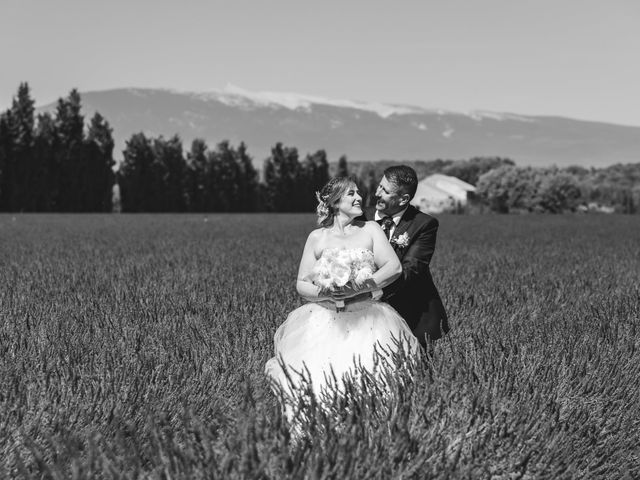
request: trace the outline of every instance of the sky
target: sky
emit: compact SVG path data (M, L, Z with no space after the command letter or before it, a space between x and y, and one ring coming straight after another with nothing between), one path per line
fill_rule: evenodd
M178 0L0 0L0 109L8 108L20 82L27 81L38 106L49 103L78 87L79 92L127 87L150 87L202 92L220 90L229 83L251 91L291 92L337 99L404 104L463 112L483 110L531 115L551 115L640 126L640 0L319 0Z

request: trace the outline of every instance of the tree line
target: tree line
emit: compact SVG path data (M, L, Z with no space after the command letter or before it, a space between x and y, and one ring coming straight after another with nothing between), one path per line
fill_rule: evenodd
M315 209L316 202L314 192L329 180L329 165L325 151L321 150L300 159L296 147L287 147L278 142L272 149L271 154L264 162L263 179L261 180L244 143L234 148L228 141L222 141L213 150L201 139L194 140L185 156L180 137L162 138L148 138L142 133L132 135L123 153L124 159L117 173L117 182L120 188L122 212L250 212L261 211L284 212L309 212Z
M114 170L112 129L107 122L98 112L91 118L86 129L84 118L81 114L80 94L73 89L68 96L58 100L54 115L42 113L35 116L34 101L31 97L28 84L22 83L8 110L0 114L0 211L51 212L98 212L111 211L112 189L115 177Z
M97 112L86 125L81 110L81 97L75 88L66 98L59 99L54 114L44 113L36 114L28 83L21 83L9 109L0 114L0 212L110 212L115 208L124 212L242 212L263 211L286 212L310 212L316 208L315 192L329 180L329 164L325 150L320 150L301 158L296 148L277 143L264 163L261 180L244 143L234 147L227 141L222 141L211 150L202 139L195 139L186 155L179 136L150 138L142 133L133 134L126 144L122 162L116 172L113 156L114 143L111 125ZM338 163L341 174L347 173L346 157L341 157Z
M634 214L640 213L640 163L623 165L619 164L600 169L588 169L576 166L566 168L548 167L529 167L503 166L489 171L479 177L476 194L480 200L492 210L501 213L518 213L527 212L550 213L560 213L580 211L595 211Z
M607 209L625 213L640 213L640 163L599 168L518 167L509 157L479 157L463 160L347 162L345 155L331 166L323 149L300 158L297 148L277 143L264 161L261 173L256 169L244 143L234 146L224 140L211 149L202 139L195 139L186 153L179 136L150 138L142 133L133 134L126 144L121 165L114 171L112 128L102 115L96 112L86 125L81 110L81 97L75 88L67 97L58 100L54 113L36 113L28 84L22 82L10 108L0 114L0 211L49 212L109 212L115 210L126 212L312 212L316 205L315 192L333 175L355 174L362 192L365 206L373 205L375 190L385 168L392 164L404 163L412 166L421 178L433 173L452 175L476 186L475 194L464 211L471 213L489 211L504 213L539 212L560 213L580 210Z

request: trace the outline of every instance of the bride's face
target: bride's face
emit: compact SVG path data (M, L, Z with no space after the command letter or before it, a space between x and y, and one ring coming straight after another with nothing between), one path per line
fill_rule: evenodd
M354 184L351 184L338 202L337 207L338 212L342 213L350 217L354 217L362 215L362 198L357 186Z

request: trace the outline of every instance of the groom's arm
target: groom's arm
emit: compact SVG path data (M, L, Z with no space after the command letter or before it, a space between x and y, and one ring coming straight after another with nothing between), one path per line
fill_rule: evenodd
M395 282L385 289L385 295L387 298L394 295L398 291L420 278L424 278L429 271L429 265L435 249L437 233L439 224L437 218L432 218L421 227L414 240L410 243L402 261L402 274Z

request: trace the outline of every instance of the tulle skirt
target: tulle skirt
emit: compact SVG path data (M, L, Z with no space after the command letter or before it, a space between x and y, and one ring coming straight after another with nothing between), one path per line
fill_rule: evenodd
M291 393L302 386L308 388L309 382L313 392L320 398L328 385L340 389L347 378L353 378L363 369L375 375L381 374L389 365L390 358L400 350L410 355L416 355L420 349L419 343L402 317L391 307L385 303L369 299L348 303L344 311L338 312L331 302L308 303L291 312L285 321L277 330L274 336L274 356L266 362L265 371L275 385L279 385L285 393Z

